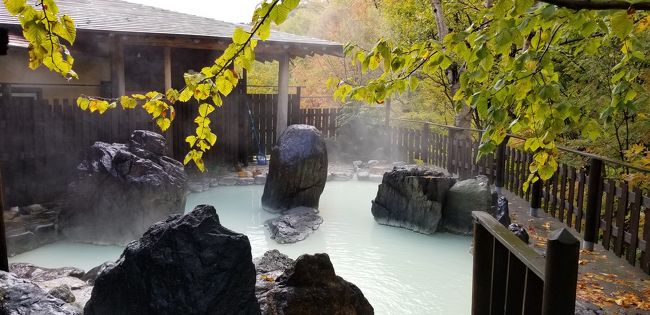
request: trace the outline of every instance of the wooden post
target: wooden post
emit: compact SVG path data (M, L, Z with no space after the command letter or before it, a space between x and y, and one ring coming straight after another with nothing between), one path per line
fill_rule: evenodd
M2 101L7 107L9 103L9 100L10 102L12 92L11 91L11 86L9 83L5 83L3 84L2 85Z
M602 169L603 163L601 159L591 158L590 163L588 183L588 195L585 219L585 226L583 248L592 252L594 248L594 243L596 243L599 229L600 215L600 202L602 194Z
M477 315L490 314L491 285L492 273L493 248L494 238L491 234L479 221L475 219L474 224L473 247L473 271L472 294L472 300L471 315Z
M533 217L538 217L538 213L541 208L542 189L542 185L543 181L539 179L534 183L533 183L531 187L530 210L530 215Z
M0 28L0 55L7 55L9 41L8 30L5 28Z
M574 314L575 310L576 291L578 272L578 266L580 242L567 229L564 228L551 232L548 238L546 255L544 288L542 310L542 314L547 315L565 315Z
M295 101L292 105L291 118L291 122L290 120L289 124L299 124L300 119L301 99L302 92L301 90L301 86L297 86L296 89ZM321 131L321 132L325 133L326 131L324 127Z
M288 124L288 105L289 71L289 55L287 53L280 55L279 62L278 85L278 102L277 106L276 131L276 140L279 138L283 131L287 128Z
M502 190L505 185L505 176L506 148L509 138L507 136L497 148L496 155L496 174L495 187L498 194L502 196Z
M125 94L125 83L124 60L124 55L123 46L120 37L117 35L113 35L113 40L111 56L111 79L113 86L113 97L117 98Z
M4 214L5 204L4 195L3 180L0 166L0 270L8 272L9 270L8 263L8 259L6 237L6 233L4 219Z
M172 88L172 75L171 52L171 47L163 47L163 56L164 78L164 87L166 91ZM169 128L165 133L166 143L167 141L167 147L170 148L170 152L167 153L174 157L173 150L174 146L173 135L173 128Z
M455 173L453 160L454 158L454 152L453 152L455 136L455 129L451 128L448 127L448 132L447 153L447 159L446 163L447 167L446 167L448 172L452 174Z

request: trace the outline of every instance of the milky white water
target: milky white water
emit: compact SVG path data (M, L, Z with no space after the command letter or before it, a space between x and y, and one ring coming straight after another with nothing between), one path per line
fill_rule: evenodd
M377 314L470 314L472 259L469 253L470 238L441 233L429 236L398 228L382 226L375 223L370 210L370 202L377 193L377 183L351 181L347 182L328 182L320 202L320 213L324 220L319 229L306 240L293 244L281 245L270 239L264 225L264 221L275 216L262 210L260 202L263 186L242 186L220 187L201 193L188 196L186 211L199 204L212 204L217 209L222 225L248 236L251 243L253 257L261 256L266 250L277 249L293 258L305 253L328 252L337 274L358 286L373 306ZM115 260L123 248L65 243L59 242L10 258L11 262L28 262L47 267L76 266L87 270L107 260Z

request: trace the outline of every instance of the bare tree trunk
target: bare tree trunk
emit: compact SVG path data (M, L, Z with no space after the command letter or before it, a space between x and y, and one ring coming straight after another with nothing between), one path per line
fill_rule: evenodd
M430 0L435 17L438 30L438 35L441 42L449 32L449 29L444 15L444 11L440 0ZM450 91L452 96L455 95L460 87L460 78L462 71L458 64L453 63L446 72ZM472 117L471 107L463 105L459 111L455 115L454 125L458 127L464 127L468 128L471 127ZM489 1L491 4L491 0L486 0L486 4L487 6Z

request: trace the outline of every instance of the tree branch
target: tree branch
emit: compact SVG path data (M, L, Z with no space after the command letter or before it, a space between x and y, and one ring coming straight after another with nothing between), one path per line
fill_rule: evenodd
M540 0L543 2L561 7L577 10L583 9L592 10L650 10L650 2L635 2L637 3L622 0L606 1L577 0L576 0Z

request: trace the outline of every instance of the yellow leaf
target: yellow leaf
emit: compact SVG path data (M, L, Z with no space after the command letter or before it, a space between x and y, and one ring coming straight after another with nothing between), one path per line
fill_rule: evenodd
M80 109L84 110L84 111L88 109L90 101L89 100L89 99L83 97L79 97L77 100L77 104Z
M166 131L170 126L171 124L171 120L167 118L163 118L161 117L156 120L157 125L159 126L162 131Z
M204 103L199 106L199 115L205 117L211 113L215 110L214 106L211 105L206 103Z
M197 140L196 136L192 136L194 135L186 137L185 141L188 143L189 143L190 147L194 147L194 143L195 144Z
M134 99L127 96L122 96L120 99L120 103L124 110L125 109L131 109L136 107L137 105L137 101Z

